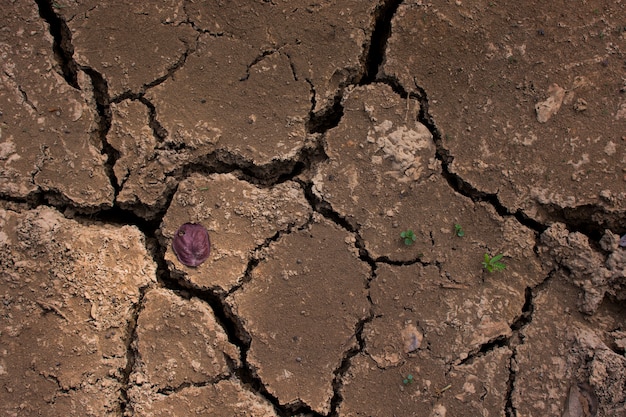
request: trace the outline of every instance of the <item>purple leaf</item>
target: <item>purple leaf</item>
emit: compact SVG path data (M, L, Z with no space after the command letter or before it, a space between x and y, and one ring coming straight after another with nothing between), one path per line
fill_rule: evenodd
M619 246L624 247L626 247L626 234L623 236L622 236L619 242Z
M179 227L172 241L172 248L178 259L183 264L190 267L196 267L203 263L209 257L210 251L210 242L208 232L202 225L193 223L185 223Z

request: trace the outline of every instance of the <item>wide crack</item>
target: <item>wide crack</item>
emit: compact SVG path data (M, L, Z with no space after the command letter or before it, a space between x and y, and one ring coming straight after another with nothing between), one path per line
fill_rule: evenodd
M388 40L391 34L391 24L393 17L403 0L383 0L377 7L374 14L374 27L369 46L365 54L364 65L364 74L362 78L359 82L359 85L365 85L373 83L378 77L379 71L384 62Z
M50 33L53 38L53 51L61 70L63 76L67 83L76 89L80 89L77 75L79 70L77 64L73 58L74 49L71 40L71 32L65 22L55 11L53 7L53 2L48 0L35 0L38 7L40 16L48 23Z

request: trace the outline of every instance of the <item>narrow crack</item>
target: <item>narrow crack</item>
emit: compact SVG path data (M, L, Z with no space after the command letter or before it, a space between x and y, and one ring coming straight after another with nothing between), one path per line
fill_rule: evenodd
M415 92L408 93L397 78L384 74L374 82L380 82L388 85L404 99L408 97L416 99L420 102L420 111L418 117L418 121L426 126L433 136L436 149L435 157L442 163L442 175L452 189L475 202L481 201L490 204L501 217L513 216L521 224L539 235L547 229L547 225L556 222L561 222L567 225L568 230L579 232L585 235L595 242L599 241L606 228L618 232L625 230L623 225L626 224L626 212L607 212L602 208L592 204L570 208L547 204L537 206L542 216L547 220L543 223L530 217L521 209L512 212L501 203L497 194L487 193L479 190L461 177L450 170L454 157L449 150L444 147L441 134L429 112L429 101L425 90L414 81Z
M174 64L167 69L166 74L144 85L143 90L140 92L143 93L149 89L159 85L171 78L178 71L183 67L187 60L189 56L195 51L195 47L187 46L187 49L185 51ZM199 37L197 37L196 42L198 41Z
M26 103L33 111L37 112L38 109L36 107L28 98L27 92L24 90L22 86L19 85L17 86L18 90L22 96L24 103Z
M334 371L333 388L333 396L331 399L329 417L339 417L338 409L344 399L341 393L343 387L345 375L349 372L351 365L352 359L359 354L365 351L366 345L363 333L365 326L373 321L376 317L374 310L374 304L371 298L370 292L371 284L376 277L377 265L372 263L370 266L371 270L369 278L366 285L367 297L370 308L367 316L360 320L355 327L354 338L356 338L357 346L352 348L346 352L339 367Z
M136 100L144 99L146 91L159 85L172 78L174 74L182 68L191 54L195 51L195 47L187 45L185 52L183 52L176 62L175 62L168 68L166 70L165 74L151 81L146 83L137 91L125 91L111 98L111 102L118 103L127 99ZM199 39L199 35L196 39L196 43Z
M114 191L115 198L120 190L114 170L115 163L119 159L120 153L107 141L107 136L112 124L112 115L110 105L110 97L108 91L108 85L101 73L89 67L81 66L80 69L89 76L92 84L94 99L96 103L97 117L97 127L96 132L102 154L108 156L104 166Z
M329 203L315 195L312 189L313 185L310 183L301 183L305 193L305 197L315 212L319 213L325 218L336 224L355 236L355 246L359 253L360 260L367 263L371 268L375 268L377 260L376 260L370 255L365 246L365 242L358 231L358 227L352 224L333 209Z
M254 58L254 60L249 64L247 66L245 74L238 80L242 82L248 80L250 76L250 72L252 68L253 67L259 63L267 57L280 51L276 48L272 48L262 51L261 54Z
M525 302L520 315L512 324L511 327L513 334L507 342L512 352L509 362L509 377L507 381L507 388L505 406L505 417L517 417L517 412L513 403L513 394L515 390L515 386L517 374L517 367L516 362L517 354L517 350L520 345L524 343L523 329L531 323L533 318L533 314L535 310L534 305L534 300L537 294L545 288L551 280L554 275L555 271L551 271L540 283L531 288L527 287L525 291Z
M146 106L148 110L148 124L152 131L154 137L158 143L163 143L169 134L167 130L158 120L157 115L157 111L155 105L143 95L140 96L135 99L140 102Z
M128 323L126 338L126 365L122 372L119 380L122 387L120 391L120 406L122 415L128 411L132 411L132 407L130 401L128 393L130 388L130 377L135 367L137 357L137 353L134 346L134 342L137 338L137 325L139 316L144 304L143 302L145 295L149 288L148 286L139 289L140 292L138 300L133 306L131 310L131 316Z

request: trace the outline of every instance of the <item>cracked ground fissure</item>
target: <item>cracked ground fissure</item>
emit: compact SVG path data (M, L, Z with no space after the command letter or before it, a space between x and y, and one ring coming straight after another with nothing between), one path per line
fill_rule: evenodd
M210 291L190 287L171 277L164 258L164 248L160 247L157 236L160 224L175 190L171 191L166 208L146 221L126 210L115 208L91 215L90 220L121 224L133 224L141 230L151 244L153 257L158 266L157 275L162 286L187 297L197 297L208 304L229 337L229 341L240 348L242 366L236 369L231 362L231 372L236 375L251 389L269 401L281 417L299 414L322 417L305 404L282 406L276 397L269 393L261 380L248 365L247 354L250 344L250 337L238 317L231 312L222 296ZM54 40L54 50L67 82L75 88L79 88L76 75L78 70L84 71L91 78L100 122L98 130L103 150L107 155L106 167L117 195L120 189L112 169L120 154L105 140L111 125L110 102L106 82L100 73L91 68L81 67L74 61L70 31L63 20L54 12L51 1L38 0L41 15L49 24ZM400 84L388 78L378 79L379 68L383 62L387 41L391 31L391 21L401 1L382 1L376 11L375 27L365 59L365 67L362 79L352 85L367 85L381 82L389 85L405 100L409 95ZM449 172L448 164L452 160L447 150L443 148L440 135L434 121L428 112L428 99L425 91L416 84L419 94L410 97L418 99L421 105L418 121L426 125L432 134L437 148L436 154L443 166L443 175L454 190L476 201L487 201L502 215L510 215L498 201L497 196L484 194L472 187L459 176ZM221 167L208 163L199 163L183 168L179 181L196 172L230 172L239 171L252 182L274 185L281 180L262 180L270 170L264 169L255 170L254 165L242 166L241 160ZM362 333L365 324L371 321L374 317L371 311L367 318L358 322L354 335L359 345L346 352L339 368L335 370L330 416L335 416L341 400L342 378L349 369L351 359L366 348ZM377 262L386 263L384 259L373 260L367 252L358 231L330 207L329 203L314 197L309 183L306 188L309 201L315 211L357 236L357 246L362 260L371 266L373 275ZM334 104L319 114L310 113L308 124L309 132L323 135L339 124L343 115L342 96L344 87L334 99ZM127 92L115 97L114 103L132 99L141 101L149 110L149 124L156 138L162 140L168 134L158 121L155 106L140 93ZM280 169L282 180L292 179L322 160L322 149L319 145L316 151L301 158L290 172ZM122 380L127 388L135 359L131 341L136 338L137 318L141 309L143 295L135 307L129 330L128 364ZM466 358L463 364L495 348L509 343L510 338L497 337ZM189 52L186 52L165 76L145 86L149 88L162 83L183 66ZM527 294L527 303L517 322L530 323L532 311L530 290ZM268 51L257 58L248 68L247 80L250 68L274 51ZM122 412L127 408L126 387L122 392ZM246 276L258 261L250 260ZM530 224L537 231L537 224Z
M534 231L537 238L548 227L524 215L522 210L512 213L500 203L497 194L489 194L479 190L448 168L454 158L443 143L441 135L429 110L428 96L425 90L416 84L417 94L409 93L392 77L378 76L391 30L391 20L402 1L382 1L376 11L376 21L365 59L364 75L361 79L341 88L332 105L318 113L310 112L307 124L308 133L320 135L316 146L301 151L296 158L263 167L256 166L252 162L239 160L233 155L209 155L176 171L174 175L179 182L195 173L237 173L239 178L251 183L268 187L290 180L298 179L313 210L355 236L360 259L369 265L371 272L366 289L369 293L369 283L376 278L377 264L408 265L420 261L398 262L381 257L375 259L368 253L358 227L354 226L327 202L313 194L311 181L300 178L328 158L324 149L324 139L326 132L339 125L344 114L342 102L345 89L352 86L382 83L388 85L403 99L412 98L420 102L420 110L417 121L425 125L433 136L437 158L442 164L442 175L453 190L475 202L481 201L490 204L500 216L514 218L521 224ZM133 210L123 209L116 205L109 209L74 215L78 221L136 226L146 237L146 244L156 263L159 285L187 298L196 297L209 305L219 323L226 332L229 341L240 349L242 366L229 363L232 374L237 376L249 389L267 399L280 417L298 414L322 417L305 403L282 405L277 397L269 392L261 379L248 364L247 357L250 346L250 336L239 318L231 310L225 300L225 295L191 286L171 275L164 257L165 249L160 242L160 226L176 190L169 191L166 206L147 216L138 216ZM70 86L80 89L76 74L81 71L87 74L92 84L98 120L97 136L101 141L102 152L107 158L105 166L117 197L120 190L113 168L120 154L106 140L111 125L110 98L105 78L93 68L78 65L73 58L73 49L70 32L62 18L56 13L51 1L37 0L41 17L48 23L54 40L53 48L66 81ZM538 286L526 288L524 305L518 318L511 325L513 336L498 336L481 346L459 364L466 364L500 347L509 346L513 352L510 361L514 362L517 347L524 340L518 340L520 331L532 321L534 293L550 278L546 277ZM357 346L346 351L339 367L334 371L333 392L329 416L336 416L342 400L343 378L350 368L352 358L365 350L364 327L375 318L371 310L367 317L357 323L353 337L357 339ZM123 390L120 404L124 413L128 405L127 391L136 356L132 342L136 337L137 318L142 308L144 290L135 306L128 330L127 365L122 377ZM601 235L598 225L587 220L591 216L562 209L560 213L554 210L553 219L564 222L570 231L580 231L597 241ZM141 92L120 94L112 101L138 100L149 109L149 125L155 137L161 142L168 134L159 122L155 106ZM62 212L83 211L66 200L62 194L49 191L41 194L32 207L47 204ZM510 368L505 412L507 416L514 417L516 413L511 398L515 383L515 372ZM177 70L183 67L188 55L188 50L166 75L146 85L149 89L164 82ZM261 247L266 247L292 231L288 229L269 238ZM246 277L256 267L258 260L254 256L248 263ZM265 53L249 66L264 58ZM368 293L370 308L373 302Z
M231 370L244 384L270 402L279 416L290 416L294 413L322 417L304 403L282 406L276 397L269 393L262 381L248 365L247 356L251 340L239 318L230 311L223 297L209 290L193 288L172 277L164 259L164 249L158 243L158 229L167 207L159 214L150 217L154 220L147 221L126 210L116 207L90 216L89 220L110 223L135 225L144 233L157 267L157 276L162 286L187 297L198 297L210 306L218 322L225 330L231 343L240 348L242 366L237 368L231 363ZM98 134L102 141L103 152L107 154L106 166L117 197L120 187L113 171L114 165L120 154L105 140L111 126L110 99L106 82L100 73L91 68L81 67L74 62L71 35L64 21L54 12L51 2L38 0L41 16L48 22L55 41L55 52L68 83L77 88L76 75L77 69L85 72L91 78L99 119ZM319 144L310 154L302 153L289 173L284 169L272 169L280 173L279 178L269 182L260 180L273 170L262 169L254 173L255 166L244 166L240 163L233 163L221 169L211 164L199 163L195 169L188 166L182 169L181 180L194 172L209 170L213 172L241 172L252 182L264 182L268 186L294 178L314 163L322 160L322 148ZM383 53L390 30L391 19L400 2L396 1L382 2L377 11L376 28L365 60L366 66L361 85L375 82L375 76L382 61ZM334 374L330 416L335 415L342 398L340 392L343 375L348 371L351 358L363 351L365 343L361 335L364 325L373 319L372 312L357 324L354 336L359 346L348 350ZM135 362L136 353L132 345L137 336L136 329L138 317L142 307L143 292L135 307L128 331L127 364L122 377L121 408L124 413L128 407L128 386ZM341 93L335 97L334 104L320 115L311 112L308 124L310 133L324 134L339 123L343 113ZM128 92L115 97L114 102L132 99L141 101L149 110L149 124L156 138L162 140L168 134L158 121L154 105L144 97L143 91L138 94ZM325 217L339 224L362 240L349 224L325 205L323 201L313 201L310 184L306 187L310 202ZM166 75L151 83L147 88L162 83L184 64L188 51ZM368 255L362 244L357 241L362 260L375 269L375 263ZM272 52L272 50L258 57L248 68L248 78L250 68ZM253 259L248 264L246 277L258 261ZM277 240L278 234L266 243ZM168 205L175 190L168 197Z

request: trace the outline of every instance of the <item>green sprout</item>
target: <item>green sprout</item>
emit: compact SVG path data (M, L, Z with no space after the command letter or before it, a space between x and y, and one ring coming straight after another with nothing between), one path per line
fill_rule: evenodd
M400 237L405 240L404 241L405 245L409 246L409 245L413 244L416 240L416 236L412 230L410 229L409 229L402 232L401 231Z
M455 224L454 226L455 230L455 234L459 237L463 237L465 234L465 233L462 228L460 224Z
M412 374L408 374L406 378L404 378L402 382L403 382L404 385L408 385L413 383L414 379L414 378Z
M489 272L500 271L506 269L506 265L502 262L500 262L504 255L502 253L492 257L488 253L484 253L484 261L482 262L483 268Z

